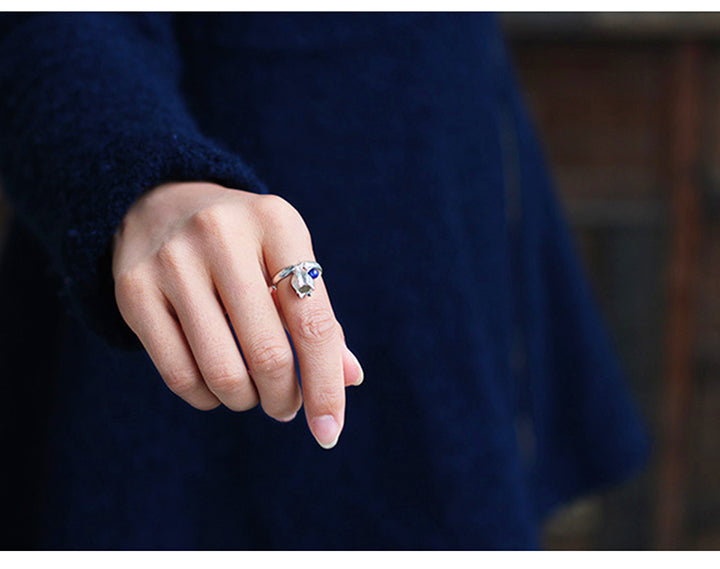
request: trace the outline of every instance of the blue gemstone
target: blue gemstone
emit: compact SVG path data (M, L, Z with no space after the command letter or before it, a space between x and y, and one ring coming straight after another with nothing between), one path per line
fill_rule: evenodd
M312 268L308 273L313 279L317 278L319 275L320 274L317 268Z

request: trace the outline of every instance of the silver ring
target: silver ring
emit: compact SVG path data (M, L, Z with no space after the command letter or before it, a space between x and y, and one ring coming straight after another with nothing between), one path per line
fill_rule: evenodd
M277 290L277 284L285 278L292 275L291 283L293 288L301 299L306 296L310 297L315 287L314 279L318 278L322 273L322 267L317 262L309 261L305 261L289 266L277 272L273 278L271 286L273 290Z

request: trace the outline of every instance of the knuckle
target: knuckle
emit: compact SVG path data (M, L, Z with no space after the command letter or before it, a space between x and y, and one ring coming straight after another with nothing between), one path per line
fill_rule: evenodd
M256 394L244 396L237 401L226 403L226 405L230 410L238 412L242 412L247 411L255 407L260 403L259 398Z
M262 375L277 377L291 369L294 365L294 361L292 353L289 348L276 343L266 343L258 345L248 353L248 362L250 369Z
M292 415L298 412L300 408L299 404L290 405L286 405L282 408L270 408L264 404L262 404L263 410L269 417L281 421L286 419Z
M188 247L184 242L177 238L174 238L163 244L158 250L156 255L158 261L163 267L176 270L182 267L185 263L189 254Z
M214 204L194 213L191 219L191 232L197 237L199 247L207 254L213 257L228 259L233 258L233 251L237 249L238 241L234 238L233 224L237 222L232 219L232 213L225 204Z
M299 215L296 209L284 198L276 194L264 194L259 196L257 204L262 212L271 215L275 215L294 214Z
M216 364L203 370L203 375L208 385L214 390L220 392L233 392L240 384L240 374L237 370L222 364Z
M163 374L163 378L168 387L175 393L182 397L189 396L197 392L201 385L197 374L192 370L172 370Z
M227 225L229 215L226 207L221 204L215 204L203 208L194 213L191 218L191 224L203 233L216 234L222 232Z
M209 400L207 401L187 401L191 406L201 411L210 411L220 406L222 404L216 400Z
M275 194L262 195L262 199L258 203L259 212L265 223L277 228L291 228L295 231L309 233L303 218L297 209L285 199Z
M324 343L332 341L340 337L339 324L332 313L327 308L310 310L304 313L299 316L297 324L297 331L299 336L304 340L319 343Z
M115 277L115 288L118 293L124 297L134 298L138 295L144 294L148 287L150 279L145 273L137 269L133 269L122 273Z
M137 311L136 309L141 308L148 303L151 295L152 285L152 277L144 271L137 269L133 269L117 275L114 279L115 296L118 307L123 317L127 319L129 315Z

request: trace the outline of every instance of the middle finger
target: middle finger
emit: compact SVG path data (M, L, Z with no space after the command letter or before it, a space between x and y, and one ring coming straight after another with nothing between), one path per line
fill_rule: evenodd
M259 259L252 255L234 255L216 264L211 264L211 271L218 292L230 318L254 383L258 391L262 407L269 416L281 421L290 421L303 403L295 370L294 356L280 317L267 287Z

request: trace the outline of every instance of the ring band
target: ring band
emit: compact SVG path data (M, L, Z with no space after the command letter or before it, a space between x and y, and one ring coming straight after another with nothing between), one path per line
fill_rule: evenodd
M284 268L276 273L272 280L272 289L277 290L278 283L285 278L292 275L291 283L294 289L300 298L310 296L315 287L314 279L318 278L322 272L322 267L317 262L309 261L304 261Z

